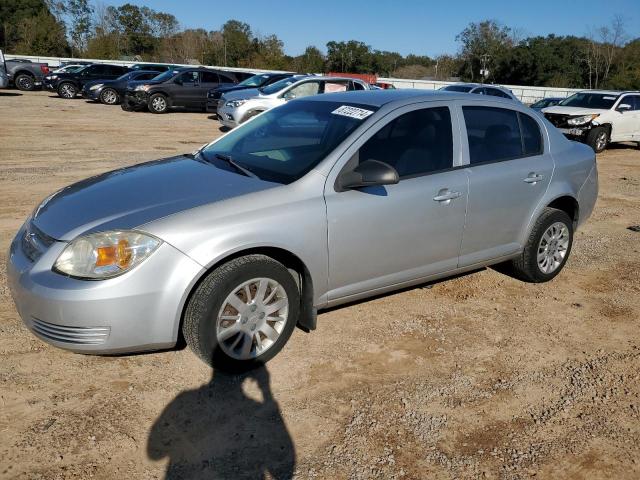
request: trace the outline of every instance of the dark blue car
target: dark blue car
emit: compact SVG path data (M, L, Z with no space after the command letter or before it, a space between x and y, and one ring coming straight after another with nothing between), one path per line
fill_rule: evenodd
M130 81L142 81L149 80L159 75L162 72L151 70L136 70L125 74L113 80L98 80L87 83L83 86L82 93L83 98L100 102L107 105L115 105L121 103L125 93L127 85Z

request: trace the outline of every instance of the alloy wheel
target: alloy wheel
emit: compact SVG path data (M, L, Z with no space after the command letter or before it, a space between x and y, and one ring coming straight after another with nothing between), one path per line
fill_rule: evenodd
M538 246L537 255L537 263L541 273L550 274L557 270L561 265L566 257L569 246L570 236L568 227L563 222L555 222L543 234Z
M271 348L277 341L284 329L288 319L289 303L285 289L281 284L271 278L256 278L241 284L234 288L224 301L217 315L216 328L216 338L221 349L229 356L237 360L250 360L258 357Z
M103 92L102 97L104 103L111 105L116 103L117 101L117 93L110 89Z
M603 150L606 147L607 143L607 133L603 131L597 136L596 141L596 149L599 151Z
M34 83L32 78L26 75L21 75L18 79L17 86L20 90L24 90L28 91L33 89L34 87Z
M152 107L155 111L160 112L165 110L166 108L166 100L162 97L161 96L154 98L152 101Z
M63 84L61 87L61 92L60 90L61 95L65 98L71 98L75 97L76 92L74 87L70 84Z

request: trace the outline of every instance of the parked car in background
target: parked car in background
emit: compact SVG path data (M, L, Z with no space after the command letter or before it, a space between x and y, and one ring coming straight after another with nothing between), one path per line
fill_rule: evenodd
M66 64L68 65L61 66L51 71L51 74L69 73L73 73L78 71L86 66L85 64Z
M81 93L83 98L90 100L98 101L106 105L115 105L121 103L126 91L127 86L130 81L148 81L158 76L161 72L156 71L136 70L127 73L113 80L97 80L85 83Z
M9 84L14 86L20 90L25 91L31 91L42 85L44 77L49 73L49 66L45 63L37 63L22 59L15 59L13 60L5 59L4 64Z
M55 91L60 97L68 99L74 98L80 92L86 83L98 80L110 80L118 78L129 71L127 67L105 64L91 64L77 71L64 73L47 75L44 80L45 88L51 91Z
M203 67L184 67L167 71L151 80L129 82L121 107L125 110L148 110L154 113L164 113L173 107L185 107L206 110L208 91L219 86L236 84L238 80L230 73Z
M496 85L491 85L472 83L460 83L458 84L454 84L443 87L440 90L452 92L468 93L493 96L503 98L507 98L519 102L519 100L509 89Z
M529 107L535 110L541 110L544 108L556 105L562 101L565 97L548 97L537 101Z
M257 89L250 89L224 94L219 101L217 112L222 125L228 128L233 128L253 117L272 108L283 104L290 100L319 94L370 89L369 84L362 80L353 78L325 77L305 75L295 75L281 80L268 86Z
M3 53L1 49L0 52L0 88L7 88L9 84L9 81L6 69L4 54Z
M138 64L135 64L130 67L131 70L157 71L161 73L169 70L173 70L180 67L175 65L167 64L159 64L142 63Z
M609 143L622 142L640 142L640 91L584 91L575 94L561 101L558 105L541 110L545 117L564 134L569 138L583 142L591 146L596 153L602 152Z
M251 76L237 84L229 85L225 85L209 90L207 97L207 111L217 112L218 103L222 95L232 91L236 91L250 89L261 88L286 78L292 77L294 73L265 73Z
M528 282L546 282L558 276L569 257L575 232L589 218L598 195L597 168L592 149L570 141L535 112L519 103L493 97L413 90L352 92L307 96L268 111L194 153L138 165L93 177L52 194L36 208L12 240L7 265L7 283L24 323L38 337L58 347L85 353L121 353L172 347L182 332L189 346L201 359L217 368L236 371L259 366L279 353L297 325L308 332L316 327L316 311L496 264L506 263L516 277Z

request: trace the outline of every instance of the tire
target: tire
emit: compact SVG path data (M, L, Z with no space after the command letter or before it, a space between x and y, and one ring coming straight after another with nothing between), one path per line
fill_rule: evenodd
M515 277L527 282L536 283L548 282L560 273L569 257L571 251L573 239L573 223L570 217L563 211L546 207L536 222L521 255L517 258L511 261L510 270ZM555 242L549 238L549 232L554 232L553 227L559 235ZM546 255L549 260L545 271L543 259Z
M111 88L104 88L100 94L100 100L102 104L109 105L117 105L120 101L120 97L117 92L117 91Z
M14 81L16 88L22 91L33 91L35 88L35 80L33 76L29 74L24 74L24 73L17 76Z
M61 98L70 99L74 99L77 94L78 89L73 83L69 82L64 82L59 85L57 89L58 94Z
M596 153L600 153L605 150L608 144L609 140L609 134L608 130L604 127L596 127L589 131L586 138L585 143L589 145Z
M206 276L197 287L187 303L182 330L187 344L204 362L217 369L229 372L247 371L262 365L275 356L285 345L296 325L300 310L300 295L298 285L289 270L280 263L265 255L249 255L231 260ZM246 284L252 301L247 302ZM235 298L236 309L229 302L230 298ZM267 300L264 304L257 298L262 295Z
M122 103L121 104L121 109L124 111L130 112L134 110L128 102L124 102Z
M168 112L169 105L167 97L164 94L158 93L152 95L149 99L148 104L148 108L152 113L161 114Z

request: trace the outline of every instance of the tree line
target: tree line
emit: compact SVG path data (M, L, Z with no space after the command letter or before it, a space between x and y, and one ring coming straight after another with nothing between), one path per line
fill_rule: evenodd
M249 24L236 20L229 20L217 30L195 29L182 29L174 15L126 3L117 7L86 0L0 0L0 47L8 53L54 56L67 56L103 59L125 59L311 72L337 72L366 73L402 78L428 78L442 80L457 77L467 81L483 81L496 83L562 87L640 89L640 38L628 38L622 17L614 17L609 24L590 29L585 36L542 36L524 37L516 30L493 20L471 23L455 37L460 47L456 55L441 55L434 57L378 50L360 41L331 41L326 44L326 53L311 44L300 56L285 55L283 42L274 34L264 35L254 32Z

